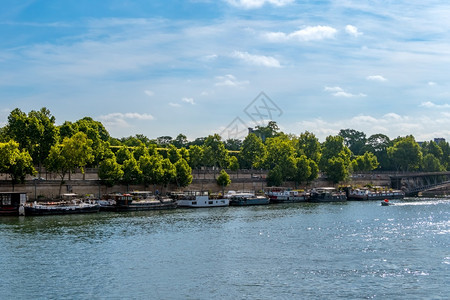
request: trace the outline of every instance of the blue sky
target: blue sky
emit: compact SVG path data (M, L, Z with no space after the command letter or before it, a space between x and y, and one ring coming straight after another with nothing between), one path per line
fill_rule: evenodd
M343 0L329 1L269 0L167 0L163 1L133 0L94 1L90 0L3 0L0 16L0 125L4 126L10 111L17 107L26 112L46 106L56 118L58 124L88 116L102 122L114 138L142 134L151 138L182 133L193 139L217 132L228 138L243 136L247 127L272 119L287 133L299 134L307 130L314 133L323 141L327 135L336 135L340 129L351 128L370 134L383 133L392 138L412 134L419 140L429 140L435 137L450 139L450 6L446 1L364 1ZM263 99L257 96L265 92Z

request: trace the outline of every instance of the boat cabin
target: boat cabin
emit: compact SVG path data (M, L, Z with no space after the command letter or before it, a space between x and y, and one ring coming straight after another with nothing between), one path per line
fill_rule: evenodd
M23 207L27 200L27 196L26 192L0 192L0 215L19 215L20 208Z

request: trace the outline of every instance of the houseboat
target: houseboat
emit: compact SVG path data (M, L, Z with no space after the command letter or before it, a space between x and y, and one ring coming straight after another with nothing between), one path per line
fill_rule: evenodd
M29 216L30 215L34 216L37 215L46 215L69 214L94 213L99 212L99 204L95 202L90 200L86 201L81 198L76 194L70 193L66 194L62 194L61 199L49 202L38 202L26 203L24 207L25 209L25 215Z
M24 214L24 206L27 200L27 194L24 192L0 192L0 216L15 216Z
M232 206L241 206L260 205L265 205L269 204L270 200L268 197L260 196L255 195L250 193L238 193L231 195L229 198L229 205Z
M341 192L332 187L324 187L322 188L318 188L312 189L310 193L309 202L315 202L313 203L324 202L340 202L347 201L347 197L345 193L346 192Z
M347 189L346 192L348 200L373 200L396 199L402 199L405 197L405 193L400 190L385 190L381 188L370 189L366 188L360 189Z
M269 188L269 189L265 191L266 196L270 199L270 203L284 203L305 202L307 199L307 194L303 191L297 190L293 190L286 188L281 188L278 187L274 188Z
M210 195L206 192L190 191L192 192L187 192L179 194L172 194L173 199L177 202L178 207L200 208L215 207L220 207L229 206L229 198L224 198L220 196L214 196Z
M110 194L106 195L105 199L98 201L101 211L114 211L118 212L127 211L143 211L154 210L173 209L177 207L177 203L173 199L165 197L157 196L153 196L151 192L145 191L141 191L137 192L133 192L125 194Z

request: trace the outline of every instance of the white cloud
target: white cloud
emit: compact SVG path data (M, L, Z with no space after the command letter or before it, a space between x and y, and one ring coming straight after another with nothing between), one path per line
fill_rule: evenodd
M422 102L420 105L420 107L431 108L450 108L450 104L436 104L430 101L425 101L427 102Z
M150 90L145 90L144 92L147 96L151 97L154 96L154 92Z
M325 87L324 90L331 93L331 95L335 96L336 97L352 98L353 97L365 97L368 95L361 93L357 94L353 94L345 91L340 87L337 86L333 87Z
M437 85L437 83L432 81L429 81L428 84L429 86L433 86Z
M357 36L364 34L360 32L359 32L357 27L356 27L352 25L346 25L345 29L346 33L355 37L359 37Z
M249 9L259 8L266 4L266 3L269 4L280 7L280 6L284 6L290 4L294 2L294 0L226 0L226 2L232 5L240 8Z
M169 106L178 108L181 107L181 104L170 102L169 101Z
M189 98L185 97L181 99L183 100L181 101L188 103L192 105L196 104L195 103L193 98Z
M370 81L376 81L383 82L388 80L384 77L380 75L369 75L371 76L367 76L366 79Z
M279 68L280 67L280 62L276 59L272 57L268 56L258 55L253 55L246 52L235 51L232 53L232 57L240 59L247 63L258 66L273 67Z
M123 127L128 127L130 126L127 121L128 120L154 120L153 116L149 114L133 113L109 113L111 114L103 115L99 116L99 118L106 126Z
M265 37L270 41L276 42L280 42L292 40L302 41L302 42L326 39L333 38L337 32L335 28L328 26L323 26L320 25L316 26L309 26L303 29L287 34L283 32L270 32L265 34Z
M228 74L229 75L221 76L217 76L215 79L219 81L215 83L215 86L237 86L246 85L250 83L247 81L238 81L234 75Z

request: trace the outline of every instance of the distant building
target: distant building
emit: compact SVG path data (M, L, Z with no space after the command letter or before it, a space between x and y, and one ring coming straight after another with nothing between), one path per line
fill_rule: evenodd
M445 138L434 138L434 142L438 144L441 142L445 142L446 141Z

